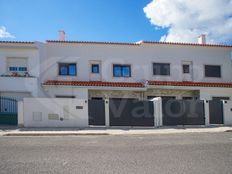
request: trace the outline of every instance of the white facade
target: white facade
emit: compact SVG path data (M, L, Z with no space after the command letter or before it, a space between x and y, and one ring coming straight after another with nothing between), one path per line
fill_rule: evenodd
M170 81L183 82L183 81L232 84L232 68L231 53L232 47L220 45L219 46L205 45L172 44L141 42L136 44L118 43L82 42L48 41L46 43L32 42L33 43L13 42L0 42L0 95L5 96L10 95L20 99L31 96L36 97L74 97L80 99L85 99L97 97L101 97L105 99L113 97L146 99L150 96L174 96L179 99L183 97L195 97L208 100L214 97L228 97L232 98L232 87L210 86L211 87L197 86L174 86L170 85L164 86L147 85L145 81ZM50 80L63 81L85 81L89 82L94 81L124 83L142 83L144 87L120 87L114 86L68 85L42 85ZM76 75L72 76L63 76L59 75L59 63L69 63L76 64ZM126 65L130 65L130 77L113 77L113 64ZM9 66L26 66L29 77L9 77ZM170 75L153 75L153 63L166 63L170 64ZM215 65L220 66L220 77L205 77L205 65ZM92 73L91 64L99 64L99 73ZM183 64L189 65L189 73L183 73Z
M45 72L42 78L42 81L54 79L61 80L70 80L89 81L91 76L90 69L90 65L91 61L101 61L101 71L102 81L119 82L143 82L146 80L160 80L183 81L185 78L182 72L182 64L185 62L192 62L192 81L203 82L232 82L232 78L230 74L232 74L232 64L230 54L232 48L211 47L176 45L145 44L137 45L124 45L80 43L48 43L46 45L46 55L42 60L41 72ZM57 64L60 62L71 63L77 63L77 76L73 77L64 77L58 76L58 68ZM131 77L127 78L113 77L113 64L127 64L131 65ZM171 69L170 76L163 76L153 75L152 62L161 63L170 63ZM221 78L207 78L204 74L204 65L221 65Z
M10 43L0 42L0 96L11 96L16 98L21 99L25 97L34 96L34 97L38 96L38 91L40 71L40 64L39 51L34 43ZM9 69L11 67L26 67L28 75L23 76L25 72L19 70L18 73L12 75L13 72L10 72Z

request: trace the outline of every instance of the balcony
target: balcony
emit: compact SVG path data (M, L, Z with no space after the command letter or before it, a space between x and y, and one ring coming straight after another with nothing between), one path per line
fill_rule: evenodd
M4 75L0 76L0 91L8 92L6 91L13 92L26 92L35 93L37 92L38 80L36 77L28 76L15 76Z

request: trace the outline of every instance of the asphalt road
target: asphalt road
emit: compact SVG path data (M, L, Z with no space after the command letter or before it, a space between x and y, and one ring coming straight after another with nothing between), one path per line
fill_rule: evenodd
M232 133L215 133L201 134L196 134L155 135L131 136L90 136L56 137L0 137L0 174L9 173L19 173L23 174L30 173L60 173L64 174L69 173L105 173L109 174L124 173L140 174L144 173L175 174L197 173L212 174L232 174Z

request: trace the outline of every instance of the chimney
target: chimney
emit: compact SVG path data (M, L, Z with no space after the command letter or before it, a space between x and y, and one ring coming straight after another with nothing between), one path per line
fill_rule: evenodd
M206 36L207 35L203 34L199 36L198 39L198 44L206 44Z
M65 41L65 34L64 30L59 30L59 40L61 41Z

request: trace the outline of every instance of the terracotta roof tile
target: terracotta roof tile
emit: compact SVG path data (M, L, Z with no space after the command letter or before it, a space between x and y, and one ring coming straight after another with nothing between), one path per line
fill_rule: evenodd
M113 87L131 87L135 88L133 87L140 88L145 86L141 83L122 82L110 82L94 81L64 81L54 80L50 80L46 82L45 81L44 85L55 85L60 86L58 85L63 86L96 86Z
M169 45L180 45L189 46L193 46L208 47L221 47L232 48L232 45L218 44L206 44L190 43L186 43L170 42L162 42L148 41L144 41L141 43L150 44L154 44Z
M48 81L43 84L43 85L48 86L96 86L101 87L99 86L106 87L128 87L139 88L143 88L145 87L143 83L131 82L111 82L93 81L67 81L61 80L63 81L57 80L48 80ZM148 85L155 86L177 86L202 87L217 87L228 88L232 88L232 83L221 83L203 82L199 82L181 81L148 81Z
M22 41L0 41L0 43L11 44L34 44L34 42Z
M169 42L163 42L147 41L141 41L134 43L118 42L102 42L86 41L68 41L52 40L48 40L45 42L50 43L69 43L86 44L97 44L120 45L131 45L138 46L142 44L150 44L167 45L177 45L190 46L211 47L219 47L232 48L232 45L216 44L206 44L190 43L185 43Z
M50 43L68 43L83 44L95 44L110 45L133 45L137 46L135 45L141 45L137 43L118 42L103 42L87 41L69 41L53 40L48 40L45 42Z
M149 86L150 85L161 86L190 86L207 87L219 87L228 88L232 88L232 83L220 83L204 82L199 82L183 81L148 81Z

